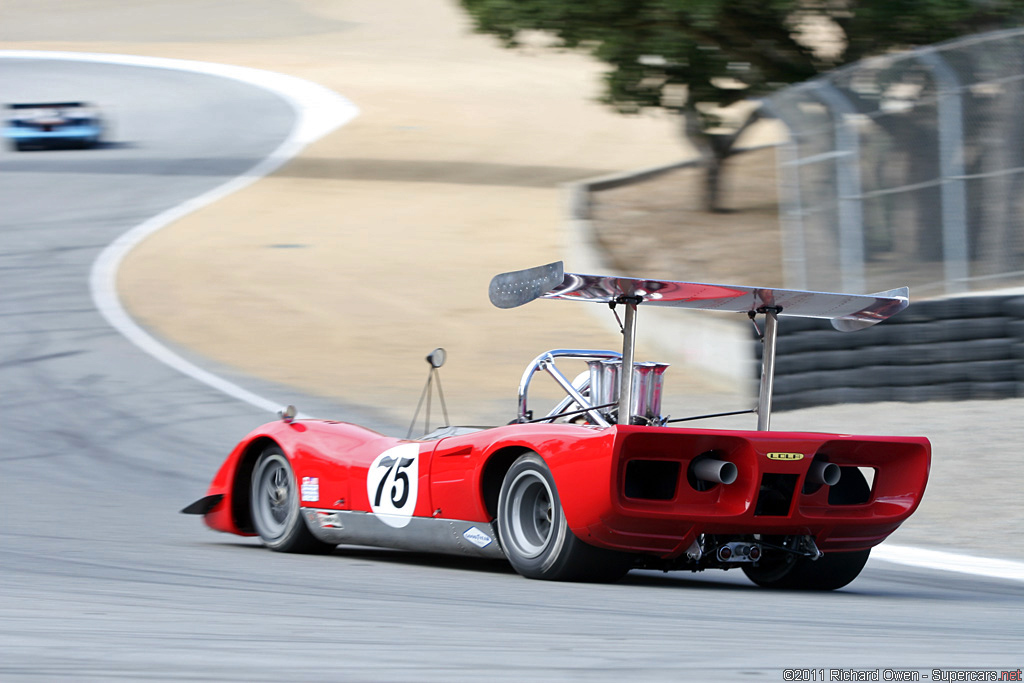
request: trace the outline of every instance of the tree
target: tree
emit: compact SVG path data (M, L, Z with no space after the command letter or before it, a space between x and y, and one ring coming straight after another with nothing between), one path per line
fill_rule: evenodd
M700 150L707 173L705 203L709 210L719 210L719 175L724 161L735 152L736 139L759 115L756 109L741 123L723 132L720 109L873 54L933 43L960 35L1006 26L1024 18L1024 0L460 0L480 32L497 35L508 48L517 46L524 31L542 31L554 36L557 46L587 50L611 67L606 73L604 100L626 114L655 106L681 113L685 132Z

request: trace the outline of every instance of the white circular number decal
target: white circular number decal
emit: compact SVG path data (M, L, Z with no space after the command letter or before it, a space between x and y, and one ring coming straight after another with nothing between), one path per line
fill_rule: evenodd
M406 527L409 523L417 502L418 463L419 445L414 443L398 445L386 451L376 458L367 472L367 492L372 510L384 524L397 528Z

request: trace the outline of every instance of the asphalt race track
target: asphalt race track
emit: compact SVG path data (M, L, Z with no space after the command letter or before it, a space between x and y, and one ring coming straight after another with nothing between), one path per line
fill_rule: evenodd
M259 89L219 78L159 69L0 59L0 92L5 99L86 98L102 102L114 121L110 143L89 151L0 152L0 433L5 447L0 459L0 680L522 680L786 680L783 669L930 670L934 668L1017 669L1024 665L1024 584L873 562L851 587L828 595L765 591L751 585L737 572L696 575L635 572L616 585L553 584L522 579L504 565L370 549L340 549L330 556L290 556L267 551L251 540L216 534L177 510L199 496L230 447L269 415L178 374L138 350L106 324L91 302L87 284L92 263L107 244L135 224L246 171L285 138L294 116L287 104ZM251 378L235 378L249 388L288 401L294 395ZM299 398L342 419L362 419L361 412Z

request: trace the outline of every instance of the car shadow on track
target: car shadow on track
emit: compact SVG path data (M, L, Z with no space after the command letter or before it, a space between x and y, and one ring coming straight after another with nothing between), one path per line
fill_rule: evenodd
M13 153L28 154L67 151L85 152L103 150L134 149L140 147L137 143L125 141L101 141L94 144L84 146L74 142L50 142L46 144L30 145L16 150L12 149L7 150Z
M876 570L856 583L836 591L819 592L795 590L766 589L752 584L738 571L729 572L711 571L695 574L687 572L662 573L651 570L633 570L613 585L646 589L728 592L738 594L790 594L794 596L832 596L861 599L933 599L956 602L968 595L975 600L1003 601L1008 594L1018 597L1022 589L1018 586L1007 587L1004 582L994 582L981 579L969 583L965 590L962 577L930 577L937 583L925 588L920 584L920 577L905 572ZM470 557L360 546L342 545L326 556L344 560L435 568L448 570L519 577L506 560ZM228 542L212 544L224 549L249 550L273 553L258 542Z
M762 590L748 581L741 575L728 575L724 572L706 573L699 574L675 572L665 573L655 573L649 570L634 570L618 582L618 584L640 586L650 588L665 588L695 590L705 589L739 591Z
M137 143L126 141L100 141L93 149L134 149L140 147Z
M514 575L515 571L505 560L471 557L360 546L340 545L328 556L347 559L410 565L416 565L448 569L489 573ZM222 542L215 545L225 548L256 550L264 552L274 552L257 543L249 544Z
M449 569L500 574L516 574L511 566L504 560L482 558L387 549L358 546L338 546L332 555L353 559L359 559L400 564L412 564Z
M440 554L361 546L339 545L329 556L344 560L353 560L494 574L502 574L518 577L517 573L506 560ZM746 583L743 577L710 576L705 574L698 577L678 573L662 574L649 571L634 570L614 585L654 588L665 588L699 590L764 591L752 584ZM221 547L272 552L259 543L242 543L222 542L217 544Z

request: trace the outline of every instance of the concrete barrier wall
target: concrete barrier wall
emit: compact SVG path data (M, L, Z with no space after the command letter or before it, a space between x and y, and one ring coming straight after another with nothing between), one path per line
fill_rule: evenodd
M1024 295L976 296L917 302L897 316L871 328L851 333L836 332L827 321L784 317L780 320L773 408L783 410L838 403L987 399L1024 397ZM760 343L755 350L760 357Z

